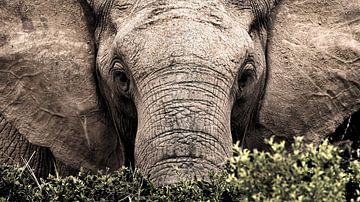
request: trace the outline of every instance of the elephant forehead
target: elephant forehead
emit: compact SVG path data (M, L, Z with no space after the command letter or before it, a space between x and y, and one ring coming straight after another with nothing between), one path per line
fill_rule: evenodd
M133 67L140 67L139 71L148 70L143 67L154 67L162 61L170 58L173 56L192 55L212 62L215 64L226 64L230 68L237 68L237 63L241 63L247 51L251 46L251 39L247 32L242 24L242 20L227 8L222 1L215 0L211 1L175 1L167 0L165 1L139 1L132 3L128 1L117 1L111 12L112 21L116 24L117 31L114 45L122 52L125 57L126 62ZM236 64L232 64L228 61L232 61Z
M243 30L237 27L230 29L222 30L215 26L195 21L180 19L175 19L147 29L135 29L123 37L116 40L119 43L120 49L127 57L127 62L132 68L132 72L136 80L142 80L147 73L157 71L158 68L170 67L172 65L181 64L197 66L214 66L217 71L230 76L234 76L249 50L253 48L250 36Z
M110 11L112 20L113 22L122 23L121 21L127 21L126 17L131 16L139 16L139 13L143 17L142 21L146 20L150 20L157 19L157 17L164 17L163 13L164 14L170 13L175 11L177 16L181 16L185 10L191 11L190 10L196 11L198 13L193 13L193 17L204 15L208 15L218 19L216 20L220 22L221 20L229 14L227 7L222 0L209 0L205 1L193 0L142 0L135 1L131 0L115 0L114 6L110 7L111 11Z

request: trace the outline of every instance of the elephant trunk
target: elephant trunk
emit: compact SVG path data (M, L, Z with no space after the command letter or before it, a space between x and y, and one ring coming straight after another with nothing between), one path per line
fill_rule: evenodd
M142 104L138 107L139 123L135 146L135 156L136 166L146 173L150 179L160 185L167 183L172 183L185 178L201 178L207 175L209 171L215 170L219 170L226 157L231 156L231 148L232 142L230 124L230 115L231 107L229 107L228 94L227 87L221 78L214 76L211 72L205 73L198 73L190 71L201 67L184 67L168 68L172 75L178 77L175 81L171 79L153 79L148 83L143 91ZM206 78L210 76L214 78Z

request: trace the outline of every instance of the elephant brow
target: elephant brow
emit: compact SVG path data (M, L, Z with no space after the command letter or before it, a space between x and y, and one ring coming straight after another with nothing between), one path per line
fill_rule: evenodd
M253 15L257 26L262 27L266 27L268 19L268 17L273 9L275 7L282 1L280 0L228 0L230 4L236 5L238 9L243 10L250 10L252 14Z

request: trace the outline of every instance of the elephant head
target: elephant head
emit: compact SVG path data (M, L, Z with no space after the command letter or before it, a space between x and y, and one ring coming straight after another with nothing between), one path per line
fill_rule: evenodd
M97 45L96 72L100 95L103 99L105 108L125 148L125 156L129 162L134 164L157 182L171 182L183 177L193 176L202 177L210 170L218 170L226 157L230 157L232 143L242 138L250 124L255 122L260 101L264 92L267 72L266 63L267 31L264 20L274 5L273 1L200 1L196 0L186 1L128 1L124 0L102 1L90 1L96 20L95 41Z
M240 140L245 148L262 148L266 136L282 133L288 139L295 135L304 134L307 142L317 142L331 132L350 114L359 110L359 87L358 45L358 21L351 21L348 15L355 15L358 7L354 0L331 1L325 2L321 0L311 1L312 8L327 6L326 11L307 10L309 1L303 0L286 1L264 0L211 0L207 1L191 0L137 0L95 0L86 2L76 1L60 1L35 4L29 0L0 2L2 23L0 37L0 95L0 114L33 144L48 147L56 158L73 167L85 167L91 169L109 168L113 171L123 165L136 166L158 184L167 184L182 178L204 177L210 170L220 170L225 158L231 156L231 144ZM345 11L340 9L343 3L347 5ZM342 43L334 42L338 36Z

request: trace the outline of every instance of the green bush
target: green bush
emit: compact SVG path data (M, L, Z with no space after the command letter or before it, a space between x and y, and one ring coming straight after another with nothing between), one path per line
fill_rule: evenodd
M339 201L351 198L359 200L359 180L360 172L359 161L353 161L346 163L340 156L340 151L326 141L316 148L312 145L302 145L301 138L297 138L292 146L293 152L289 154L285 149L285 143L275 144L272 139L268 141L274 153L260 152L256 150L250 153L247 149L242 151L237 145L234 146L235 156L230 159L230 172L227 181L237 188L239 192L246 194L245 198L255 201ZM349 182L353 182L354 186L357 190L345 190Z
M25 168L13 167L0 165L0 201L127 201L263 201L360 201L360 161L345 159L340 157L341 151L326 141L318 147L302 144L301 138L297 138L292 146L294 152L288 153L285 149L284 143L274 143L272 139L268 141L272 148L272 152L249 151L240 149L238 145L234 145L234 157L228 159L226 172L215 174L211 173L208 180L184 181L172 185L156 188L138 172L124 168L114 173L100 173L92 175L82 171L76 176L71 176L63 178L56 176L50 176L47 180L42 180L38 183Z
M18 167L6 165L0 165L0 201L31 201L34 194L33 189L35 181L27 171L25 167Z

